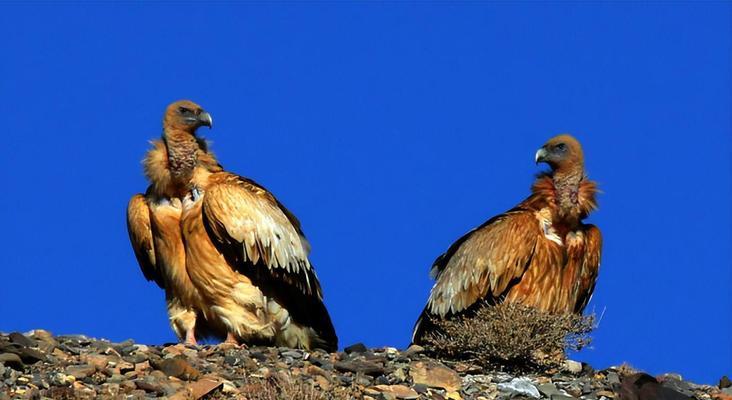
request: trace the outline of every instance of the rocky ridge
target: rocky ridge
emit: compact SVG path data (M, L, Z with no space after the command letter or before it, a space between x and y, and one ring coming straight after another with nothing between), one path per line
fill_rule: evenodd
M488 371L466 362L442 362L429 357L421 347L413 346L403 351L392 348L369 349L359 343L337 353L265 347L241 348L223 345L190 347L180 344L156 346L137 344L131 340L115 343L79 335L54 336L42 329L26 333L0 334L0 399L130 399L167 398L172 400L195 399L366 399L535 399L568 400L576 398L591 400L699 399L732 400L732 383L725 376L718 386L699 385L683 380L679 375L669 374L655 377L623 367L595 371L585 364L567 360L561 369L518 376L498 371Z

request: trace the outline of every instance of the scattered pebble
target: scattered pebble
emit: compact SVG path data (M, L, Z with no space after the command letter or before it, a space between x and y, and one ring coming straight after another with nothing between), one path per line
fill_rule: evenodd
M246 398L255 400L275 397L256 397L267 390L264 385L277 383L268 390L283 390L290 385L302 391L328 392L327 396L312 396L306 398L321 399L407 400L416 399L461 400L534 399L565 400L580 398L591 400L614 400L641 390L681 399L714 400L731 400L732 382L723 376L717 386L696 385L675 374L667 374L656 377L628 372L621 367L597 371L576 361L566 361L560 371L516 375L503 371L485 370L469 362L440 361L430 358L428 349L413 345L403 352L391 347L371 349L359 342L338 353L281 348L254 347L246 348L207 345L194 347L174 343L160 346L135 344L132 340L117 343L76 335L54 336L43 329L24 333L0 334L0 399L140 399L164 397L171 400Z

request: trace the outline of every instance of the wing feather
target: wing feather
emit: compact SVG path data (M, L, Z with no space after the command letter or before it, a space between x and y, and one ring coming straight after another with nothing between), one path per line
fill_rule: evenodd
M316 342L322 342L321 347L332 349L337 348L337 339L332 322L322 300L322 291L314 269L308 259L309 246L305 240L298 220L263 187L250 180L233 174L223 172L212 175L203 198L203 217L206 228L215 245L239 272L250 277L266 296L274 298L288 310L294 321L303 326L311 327L317 334Z
M322 297L321 290L314 271L308 259L308 243L304 241L299 222L266 189L250 180L230 173L218 173L212 177L203 200L203 208L204 220L212 238L223 253L236 259L238 265L265 266L269 273L301 289L304 294ZM253 271L241 271L248 274Z
M430 313L441 317L463 311L478 301L487 297L497 300L508 288L510 283L522 275L531 260L537 240L541 233L537 219L531 211L516 209L493 218L457 241L446 253L438 257L432 269L436 276L436 282L430 294L427 309Z
M581 265L579 276L579 288L577 300L575 308L575 313L581 313L589 302L594 291L596 282L599 272L602 244L602 236L599 228L593 225L584 225L585 242L585 253Z
M148 281L155 281L159 287L164 288L163 276L157 267L150 220L150 210L144 195L140 194L136 194L129 200L127 211L127 225L129 237L137 260L143 274Z

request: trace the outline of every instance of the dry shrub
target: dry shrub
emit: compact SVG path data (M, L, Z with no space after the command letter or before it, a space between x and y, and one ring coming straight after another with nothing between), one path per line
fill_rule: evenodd
M485 367L498 367L515 370L534 370L558 366L566 357L564 353L568 350L579 350L590 343L589 334L595 326L595 314L587 316L545 313L534 308L512 303L502 303L498 305L483 304L468 314L445 320L430 319L437 329L425 336L425 346L439 357L450 360L469 360Z
M344 400L353 398L351 391L346 388L337 388L326 391L318 387L312 382L305 381L289 375L281 374L268 378L249 378L247 384L241 388L241 397L248 400Z

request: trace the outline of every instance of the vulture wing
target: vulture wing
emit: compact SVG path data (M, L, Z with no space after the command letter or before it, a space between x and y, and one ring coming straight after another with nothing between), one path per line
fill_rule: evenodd
M151 228L150 217L150 210L144 195L140 194L136 194L130 200L128 204L127 215L127 225L129 236L136 258L145 277L148 281L155 281L159 287L164 288L163 276L157 267Z
M268 296L272 297L286 307L296 322L310 327L332 348L337 341L333 326L322 300L322 291L316 274L308 259L309 245L305 239L297 219L275 199L271 193L253 181L233 174L224 172L211 175L203 201L203 213L204 223L212 241L238 271L247 276Z
M577 300L574 312L581 313L590 301L594 290L599 271L602 243L602 237L599 228L593 225L585 225L583 230L585 235L585 250L584 257L581 264L577 284L578 285L576 298Z
M524 273L532 258L541 230L536 217L532 211L516 208L493 218L459 239L443 254L436 259L430 273L436 280L425 309L415 325L413 341L417 342L428 328L424 322L426 314L442 317L463 311L482 299L496 300Z

